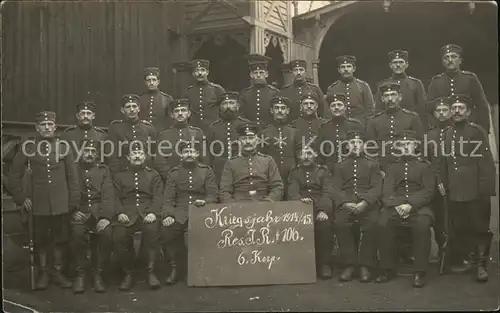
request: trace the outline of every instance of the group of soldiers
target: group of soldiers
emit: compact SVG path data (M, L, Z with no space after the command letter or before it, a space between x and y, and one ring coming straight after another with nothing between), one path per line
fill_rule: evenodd
M173 285L177 280L179 252L187 232L188 207L220 202L299 200L314 207L317 271L321 278L331 278L330 258L334 232L339 246L339 261L344 267L339 277L340 281L350 281L358 274L360 281L382 283L393 279L397 266L394 248L397 227L404 224L411 229L414 263L413 287L422 287L426 284L432 227L436 230L436 240L443 245L443 208L449 207L449 220L454 231L449 267L456 272L466 271L474 257L477 281L488 280L487 265L491 235L489 231L490 199L495 193L495 171L487 136L489 128L489 107L476 74L460 70L462 51L457 45L445 45L441 51L445 71L433 78L426 95L421 81L406 75L408 52L399 50L389 52L389 66L395 74L381 82L374 97L367 83L355 77L356 61L354 56L337 57L341 79L333 83L324 96L319 87L306 81L307 67L304 59L289 62L295 81L281 90L266 84L268 58L260 55L249 55L251 86L240 92L226 92L223 87L209 81L209 61L193 60L190 66L196 83L186 88L184 97L174 99L159 89L159 68L145 68L144 80L148 90L141 95L123 95L120 109L124 120L110 122L107 132L93 125L97 107L91 102L77 103L77 124L56 137L56 113L45 111L36 116L37 139L25 144L14 160L9 180L15 201L33 214L38 267L37 289L47 289L51 278L63 288L72 288L75 293L84 293L87 250L91 246L92 279L95 292L105 292L102 276L103 265L113 250L124 272L119 290L130 290L134 283L134 252L132 241L134 233L141 231L149 285L153 290L162 286L155 273L156 254L161 249L170 268L164 283ZM68 241L72 248L77 277L71 282L62 274L63 247ZM27 168L32 171L32 193L28 195L22 181ZM113 144L107 158L103 160L104 142ZM165 142L175 147L169 155ZM50 251L52 255L52 271L48 268ZM368 141L377 144L369 148Z

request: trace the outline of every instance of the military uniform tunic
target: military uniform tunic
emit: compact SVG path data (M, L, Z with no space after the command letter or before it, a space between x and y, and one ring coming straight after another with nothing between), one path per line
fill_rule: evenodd
M140 114L140 118L147 121L153 125L157 130L159 132L165 129L173 123L170 116L171 112L170 107L170 103L174 100L171 96L159 90L154 91L148 91L140 95L140 103L141 109Z
M317 94L319 100L318 107L317 111L320 116L324 116L325 107L327 107L325 103L325 99L324 95L319 86L313 84L308 82L300 83L294 83L284 86L279 95L286 97L291 100L292 104L288 118L291 122L292 121L300 117L301 113L300 108L301 100L302 96L311 93Z
M348 81L340 80L336 81L328 87L327 94L344 94L346 97L346 117L353 118L359 120L364 125L366 125L366 119L373 114L374 100L370 86L366 82L356 78L354 78ZM325 110L328 111L328 105ZM330 113L326 116L331 116Z
M319 144L319 130L322 124L328 122L328 120L315 116L311 118L307 118L303 116L293 122L289 125L297 130L296 135L299 139L302 146L304 146L310 142L312 143L310 145L316 152Z
M73 141L76 147L80 148L82 141L89 139L99 141L101 142L105 140L107 136L106 132L101 128L94 126L89 126L87 127L82 125L80 126L71 126L65 130L61 136L61 140L65 140L73 146Z
M189 99L190 107L192 114L190 120L190 124L201 128L204 132L208 132L209 126L219 118L219 107L217 103L221 94L225 92L224 88L217 84L207 81L200 83L196 83L187 87L184 93L184 97Z
M270 113L270 100L279 93L279 89L267 84L265 85L254 85L247 88L241 91L239 101L241 105L241 111L244 117L252 121L266 125L270 123L272 120Z

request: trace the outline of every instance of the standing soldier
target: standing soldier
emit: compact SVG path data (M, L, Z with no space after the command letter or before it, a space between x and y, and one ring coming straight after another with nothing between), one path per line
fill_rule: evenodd
M471 109L470 121L477 123L488 133L490 132L490 119L489 115L490 107L482 86L476 74L468 71L464 71L460 69L463 59L461 46L449 44L441 48L442 62L445 68L445 72L437 75L433 77L428 88L427 98L430 100L440 97L447 97L462 94L469 96L472 100L473 107Z
M163 186L161 176L153 169L146 166L147 155L141 144L136 142L129 145L127 158L129 162L129 167L114 175L115 198L115 211L117 218L113 228L113 242L117 256L126 275L118 288L123 291L131 290L134 282L132 274L134 261L133 236L137 231L141 231L143 242L147 256L148 285L153 289L162 287L154 272L155 262L159 241L159 218L161 213Z
M56 113L48 111L36 114L36 129L39 135L35 140L23 143L22 148L14 159L10 172L9 178L14 199L16 203L23 206L28 211L32 211L33 217L35 248L38 254L39 266L38 271L39 275L36 284L36 290L43 290L47 288L50 280L48 269L48 253L51 246L53 254L53 280L63 288L70 288L72 284L62 275L63 257L63 248L69 239L69 214L75 211L78 205L80 195L77 166L71 148L55 137L56 123ZM31 194L27 194L27 190L23 189L22 181L26 168L32 172L30 184Z
M114 194L113 183L110 172L107 166L98 162L98 156L101 144L99 141L88 139L83 141L82 150L82 158L79 163L81 198L77 211L73 213L71 222L72 232L72 248L76 261L76 271L77 275L73 283L73 289L74 293L83 293L85 289L84 285L87 254L89 243L92 248L91 257L91 261L93 268L93 286L95 292L105 292L105 287L102 280L101 274L103 270L103 266L109 258L109 252L111 247L112 233L111 227L108 227L114 215ZM90 239L90 233L94 233Z
M343 160L334 167L333 186L335 209L335 225L341 262L346 266L338 279L343 282L351 281L356 267L359 266L359 277L361 282L369 282L371 278L371 273L376 267L376 223L380 210L380 202L382 191L382 180L380 168L377 161L366 156L363 150L365 134L363 130L350 129L347 134L349 153ZM358 225L360 233L359 239L359 250L353 232L353 225Z
M223 87L208 80L210 62L207 60L202 60L198 59L191 62L192 75L196 81L196 83L187 87L184 93L184 98L189 98L190 108L193 116L191 118L191 124L200 128L207 134L209 126L219 118L219 109L216 104L221 94L225 92Z
M160 81L160 70L155 67L149 67L144 69L144 81L147 88L147 91L141 94L139 99L141 106L140 117L153 125L157 130L159 132L167 128L171 124L169 108L170 108L169 104L173 101L173 98L159 89Z
M177 260L179 248L178 245L184 235L184 242L187 244L186 238L188 226L188 221L189 205L194 205L200 207L207 204L216 203L218 194L218 187L216 183L214 173L209 166L198 162L199 152L194 143L190 142L184 142L180 145L181 157L181 164L172 169L167 179L165 186L162 213L161 242L165 253L169 259L170 273L166 279L165 283L169 285L177 283Z
M346 139L347 132L352 129L365 129L361 122L355 119L346 117L346 104L345 106L346 96L343 94L331 94L331 93L326 96L327 103L329 104L330 114L333 117L327 122L322 124L319 130L319 150L322 162L324 164L328 166L330 170L333 170L333 165L341 161L343 152L347 148L343 144Z
M108 140L113 144L109 164L109 168L113 174L122 171L127 165L125 154L119 142L126 143L130 143L133 141L141 142L148 153L154 151L154 145L147 144L149 142L156 141L157 136L157 132L153 125L147 121L139 119L140 105L139 96L132 94L127 94L122 97L120 110L125 119L112 121L108 127Z
M429 206L433 199L435 188L435 177L430 167L430 163L426 159L417 157L416 146L418 141L416 132L412 130L406 130L396 138L400 151L394 153L400 157L389 166L383 184L383 191L382 195L383 207L378 222L380 229L377 235L378 245L380 255L379 266L382 274L376 278L376 283L385 283L391 279L396 268L394 252L395 238L398 225L404 224L410 226L413 239L413 255L415 259L413 281L413 287L420 288L424 287L426 283L426 275L430 251L431 233L430 228L433 224L434 220L433 212Z
M466 260L468 253L472 250L476 251L477 265L476 280L481 283L488 280L487 263L492 238L492 234L489 230L491 207L490 197L495 195L495 169L486 132L482 127L469 121L469 117L473 106L472 99L465 95L455 95L452 99L451 111L452 110L453 125L447 129L445 137L445 150L443 154L441 165L441 180L447 193L450 209L450 216L454 233L451 247L457 252L461 252L461 260Z
M315 221L315 244L316 260L319 277L323 279L329 279L332 275L329 259L333 248L332 241L333 236L331 219L333 218L332 205L332 180L330 172L326 166L320 165L315 162L316 152L310 147L304 146L299 156L300 164L296 167L292 169L288 178L288 194L287 201L301 200L304 204L313 204Z
M289 120L292 121L300 117L300 106L302 97L304 94L313 93L317 94L319 99L318 108L318 114L323 117L324 107L325 109L324 95L319 86L312 84L307 81L307 62L304 60L294 60L289 63L289 65L294 77L294 83L284 86L280 94L281 95L290 99L291 103Z
M239 145L241 148L241 155L236 156L226 162L221 179L220 190L220 199L221 203L248 201L281 201L283 196L284 186L277 166L272 157L257 152L257 146L259 142L257 135L257 126L250 123L238 125L237 131L239 138Z
M212 166L216 176L217 183L220 184L220 180L225 162L230 159L235 154L239 152L236 150L238 137L236 131L237 127L243 123L251 122L239 115L240 104L238 100L239 93L233 92L228 92L222 94L219 100L220 112L220 118L210 126L212 134L211 134L210 138L213 145L210 150L213 158Z
M402 100L400 106L408 110L416 112L420 118L425 130L428 128L428 114L426 106L426 93L422 81L416 78L407 75L406 72L409 66L408 52L404 50L395 50L388 53L389 61L389 66L393 74L389 79L398 82L401 86ZM375 108L376 113L384 110L385 106L381 99L381 92L378 88L375 98L376 107Z
M341 76L341 79L336 81L328 87L327 94L344 94L346 98L345 100L346 110L346 117L356 119L360 121L362 125L366 125L366 119L373 114L374 103L373 96L370 87L366 82L354 77L354 74L356 70L356 60L355 56L345 55L336 58L338 66L338 71Z
M267 84L268 70L267 68L270 58L262 55L252 54L247 57L249 61L251 86L241 91L239 101L241 106L241 110L244 117L257 123L263 123L265 126L271 122L271 118L269 114L270 110L270 99L276 95L279 91L277 88Z

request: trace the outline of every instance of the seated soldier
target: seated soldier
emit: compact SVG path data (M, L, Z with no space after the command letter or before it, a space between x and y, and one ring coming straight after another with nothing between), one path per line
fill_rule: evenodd
M326 166L316 164L316 153L310 146L304 146L299 157L300 164L291 170L288 179L288 192L287 199L291 201L294 200L300 200L306 204L314 204L315 226L316 259L319 277L323 279L327 279L331 278L331 269L328 261L332 251L332 240L333 236L331 223L332 209L332 184L330 172Z
M170 273L166 279L165 283L169 285L177 283L177 260L179 248L178 244L181 240L181 236L187 235L189 205L193 204L198 207L217 202L218 188L215 179L215 175L212 169L207 165L199 163L199 151L192 142L182 142L179 146L180 152L181 164L173 168L169 173L165 186L162 214L161 241L165 253L169 260L170 269Z
M415 152L417 146L416 131L407 130L396 140L394 153L396 158L394 163L389 164L384 180L382 197L383 205L378 222L379 231L377 238L380 256L379 265L381 273L375 282L384 283L391 279L396 268L394 251L396 226L407 223L412 229L413 253L415 259L413 281L413 286L419 288L424 287L426 283L425 279L429 258L431 239L431 227L434 221L433 212L429 206L433 198L436 184L434 174L428 161L417 156Z
M351 281L357 265L359 265L359 277L361 282L368 282L372 279L370 271L376 266L375 230L377 218L380 211L380 201L382 190L382 180L380 167L377 161L368 157L364 152L364 141L365 133L361 130L352 129L347 132L349 154L341 162L335 165L333 178L335 211L335 225L341 262L346 266L338 279L343 282ZM353 232L353 225L359 226L361 233L359 239L359 250Z

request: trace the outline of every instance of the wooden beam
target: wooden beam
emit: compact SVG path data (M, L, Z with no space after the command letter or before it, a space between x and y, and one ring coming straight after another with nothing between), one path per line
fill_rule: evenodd
M271 5L268 11L263 19L264 22L266 22L270 14L271 14L275 7L277 3L275 2L277 1L270 1L271 3Z
M208 12L215 2L212 0L209 4L192 19L188 24L185 31L186 33L187 34L188 34L193 30L194 26L198 23L201 18L205 16L207 12Z
M278 13L278 15L283 25L285 32L288 32L288 28L285 20L281 12L280 7L281 6L277 6L276 9L276 10Z

